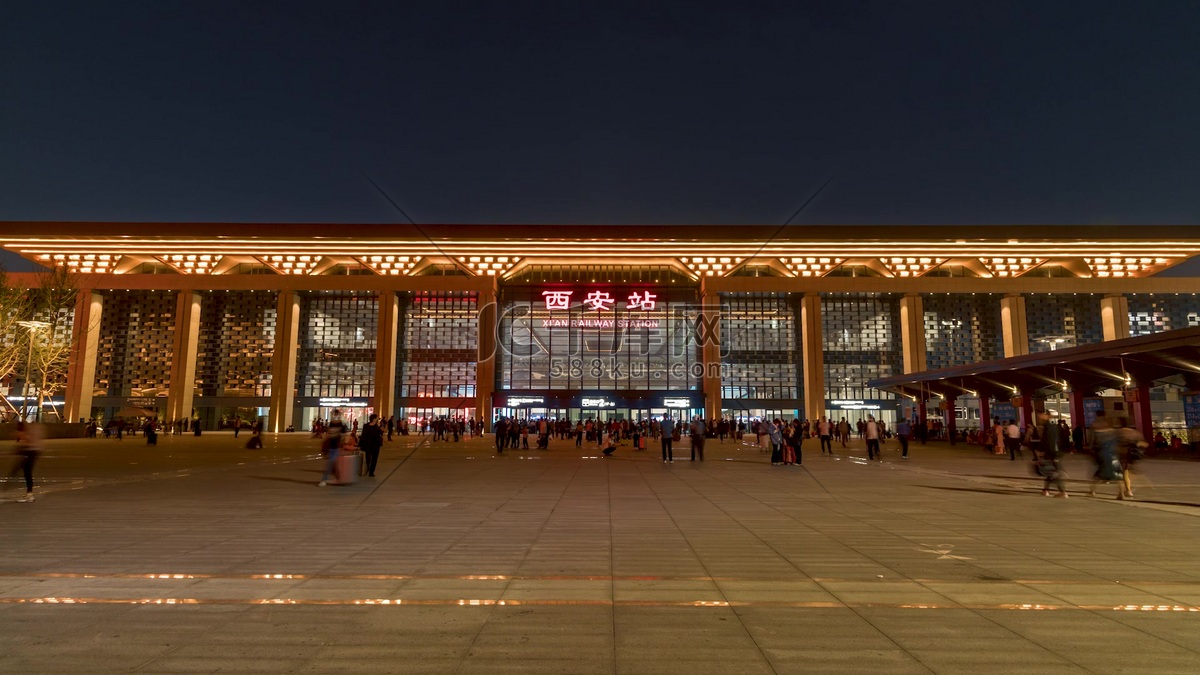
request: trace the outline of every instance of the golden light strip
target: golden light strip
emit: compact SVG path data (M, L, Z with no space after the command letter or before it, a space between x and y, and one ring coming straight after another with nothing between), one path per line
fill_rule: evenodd
M512 250L514 255L525 255L531 241L510 239L441 241L437 244L426 241L380 239L369 242L370 249L354 250L364 245L362 240L335 242L325 239L119 239L57 239L12 237L5 247L33 254L48 252L76 252L81 249L112 250L122 253L149 255L166 252L263 254L263 247L279 248L269 253L297 253L326 252L331 245L355 255L422 253L442 250L458 255L503 255ZM926 256L991 258L999 253L1011 257L1096 256L1178 257L1180 253L1200 254L1200 241L1118 241L1104 242L1071 240L1030 242L1004 241L874 241L857 243L853 241L793 241L773 241L773 246L783 255L799 256L829 253L844 257ZM646 250L646 243L669 243L686 254L705 257L744 256L758 251L761 243L750 241L583 240L537 240L539 257L564 253L594 257L656 254Z
M815 609L846 608L887 608L921 610L947 610L1082 611L1102 611L1173 613L1200 613L1200 607L1176 604L1133 604L961 603L950 602L938 603L857 602L827 601L769 601L610 599L512 599L478 598L411 599L399 598L347 598L325 599L299 598L219 598L151 597L132 598L61 596L40 597L0 597L0 604L63 605L295 605L336 606L446 606L469 607L512 606L627 606L727 608L732 607L808 608Z
M157 260L171 267L182 274L211 274L220 262L224 256L209 254L170 254L155 256Z
M936 249L938 256L930 256L931 249L902 249L895 247L886 251L849 244L826 246L798 246L796 252L785 246L774 246L780 257L788 257L788 252L798 256L845 257L898 257L899 253L906 253L906 257L944 257L940 253L950 253L950 257L993 257L1000 247L993 246L984 251ZM388 255L438 256L444 252L459 258L507 257L520 259L529 246L511 246L511 256L508 245L492 244L477 250L464 246L445 246L444 251L408 244L392 252L384 246L376 246L371 252L348 252L355 257L366 257L378 253ZM644 244L624 242L605 245L602 250L590 249L586 246L565 247L539 246L539 258L585 258L630 259L661 258ZM306 256L320 259L328 249L329 243L280 250L265 241L242 250L231 247L209 245L205 247L189 246L178 251L184 255L249 256L255 257L282 256ZM115 259L125 255L152 256L164 255L163 246L155 246L157 250L141 250L134 246L117 244L99 245L90 245L89 252L102 253ZM1061 246L1054 250L1032 251L1022 248L1019 255L1030 257L1101 258L1095 250L1074 250L1067 246ZM37 261L45 255L78 255L79 247L63 247L59 249L25 249L10 244L5 247ZM1138 257L1160 258L1172 261L1200 254L1199 249L1167 251L1160 249L1135 252ZM707 246L679 246L680 250L689 254L688 258L745 259L736 251L717 249L718 255L702 255ZM752 256L756 251L745 251Z
M1096 277L1107 278L1131 278L1148 276L1174 262L1170 257L1139 257L1111 256L1104 258L1083 258Z
M798 277L822 277L846 261L844 257L810 257L799 257L781 258L781 262Z
M879 259L883 264L894 276L903 278L912 277L920 277L930 270L944 263L947 258L935 257L884 257Z
M483 256L460 256L457 260L479 276L502 276L520 261L521 257L511 256L500 256L487 255Z
M121 256L116 254L100 253L89 253L85 254L73 253L46 253L38 256L37 260L45 266L50 267L65 267L76 273L107 273L113 271L117 262Z
M371 255L367 256L354 256L355 260L378 274L386 276L392 276L409 275L422 258L418 256L400 255Z
M319 265L322 256L315 255L277 254L254 256L257 260L282 275L308 275Z
M287 242L272 240L245 242L210 241L186 243L171 241L124 241L53 242L22 244L9 241L4 247L28 254L94 252L145 255L150 256L173 253L193 254L198 253L252 255L284 253L324 255L332 245L351 256L422 254L441 251L455 255L495 255L526 256L530 243L500 241L475 244L467 242L449 242L439 246L426 242L377 242L364 249L362 241L334 242L315 240L306 242ZM1193 242L1179 243L1173 249L1163 242L1121 246L1127 253L1111 254L1114 247L1074 242L1050 242L1035 246L997 243L973 245L957 245L944 242L914 243L847 242L772 242L772 253L779 257L812 255L846 257L977 257L981 258L1002 257L1154 257L1171 258L1200 252L1200 244ZM598 257L635 254L644 257L661 257L661 252L648 247L646 241L623 240L606 242L541 242L537 244L537 257L562 255ZM677 251L690 257L745 257L756 254L761 244L754 242L677 242L670 245Z
M1005 278L1017 277L1045 262L1047 258L1040 258L1024 256L1020 257L988 257L979 259L994 277Z
M729 272L741 262L744 258L727 256L704 256L700 257L684 257L678 258L687 268L698 276L723 276Z

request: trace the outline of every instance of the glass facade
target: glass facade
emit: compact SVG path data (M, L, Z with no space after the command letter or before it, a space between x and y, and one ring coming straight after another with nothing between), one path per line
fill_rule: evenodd
M494 382L476 383L480 323L478 295L474 290L399 292L396 342L395 411L412 416L475 414L479 394L494 392L493 405L514 414L580 417L641 417L676 410L680 414L702 414L704 407L703 343L716 329L703 314L697 284L607 282L511 283L500 286ZM806 410L800 319L801 293L730 292L720 295L720 402L725 414L792 416ZM195 408L205 421L264 416L270 404L279 294L275 291L200 291L199 335L196 350ZM319 398L369 399L374 396L380 306L374 292L301 292L299 302L294 409L306 420L342 406L364 413L375 401L317 402ZM834 417L863 417L870 411L887 420L905 407L894 394L869 388L867 382L903 373L899 292L830 292L820 294L824 401L811 407ZM169 393L179 291L107 291L100 321L94 393L99 407L130 405L123 398L144 398L135 404L151 408ZM927 368L932 370L1002 358L1001 293L923 293L922 299ZM1031 353L1102 342L1101 294L1037 294L1024 295ZM1200 294L1127 294L1131 336L1200 326ZM73 310L65 309L56 320L63 339L68 338ZM628 273L619 266L605 270L610 276Z
M111 291L106 297L102 314L96 366L95 391L96 395L117 397L128 396L147 397L166 396L170 383L178 293L170 291L122 291Z
M236 291L212 291L202 293L196 371L196 393L208 397L227 396L250 397L264 397L271 395L272 361L275 338L278 293L272 292Z
M1127 296L1129 312L1130 336L1134 337L1161 332L1168 330L1200 326L1200 296L1193 294L1172 295L1168 294L1132 294Z
M924 327L926 342L926 365L928 369L936 369L995 359L1003 357L1003 339L999 296L988 294L927 294L922 296L924 311Z
M413 398L473 398L476 394L476 372L478 329L477 298L474 294L445 292L401 295L397 347L397 377L395 385L400 397L407 399L406 406L414 406L421 403Z
M297 357L298 393L300 397L371 397L374 392L376 345L378 333L378 299L372 294L345 292L313 292L300 295L299 348Z
M497 382L500 390L675 390L698 389L702 378L697 320L699 313L694 290L674 288L557 288L552 292L541 286L504 289L498 319L498 349ZM602 293L612 300L595 310L581 302L592 293ZM563 293L567 301L563 309L547 309L549 292ZM646 292L653 296L653 308L647 309L640 300ZM634 293L640 299L637 308L630 307Z
M721 296L721 311L722 399L728 401L747 399L800 399L799 383L803 374L799 354L800 339L796 317L795 301L788 294L728 294Z
M868 388L865 382L902 373L903 363L900 324L900 296L896 294L876 293L833 293L822 295L822 326L824 358L826 399L894 399L894 394Z
M1025 297L1026 321L1030 354L1102 342L1103 330L1099 295L1052 295L1034 294Z

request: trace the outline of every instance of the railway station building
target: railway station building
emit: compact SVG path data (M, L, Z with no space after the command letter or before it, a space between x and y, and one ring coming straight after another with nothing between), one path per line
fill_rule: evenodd
M954 416L960 429L979 425L980 408L1001 415L1023 393L970 392L916 394L871 388L869 382L902 375L1200 326L1200 277L1159 275L1200 254L1199 228L1180 226L911 227L829 226L618 226L0 222L4 248L46 268L64 266L75 272L80 290L70 318L76 341L60 403L65 419L107 418L130 406L155 412L163 419L199 418L205 429L264 416L269 430L302 429L338 408L350 417L374 412L413 419L443 415L491 421L495 416L640 419L651 416L858 418L868 413L889 421L901 415ZM1157 424L1184 426L1179 395L1200 383L1127 382L1156 401ZM15 281L33 284L33 274L12 274Z

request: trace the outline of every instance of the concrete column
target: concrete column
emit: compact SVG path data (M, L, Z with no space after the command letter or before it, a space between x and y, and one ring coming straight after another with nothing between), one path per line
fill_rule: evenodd
M1034 404L1032 396L1028 393L1022 392L1021 397L1021 404L1019 413L1021 418L1018 424L1023 427L1033 424L1035 420L1034 415Z
M1133 412L1130 421L1133 425L1143 436L1147 442L1151 442L1153 438L1153 421L1151 412L1150 389L1149 384L1138 384L1132 392L1135 400L1129 403Z
M1067 394L1069 405L1068 409L1070 412L1070 424L1073 429L1075 425L1084 423L1084 390L1072 387Z
M801 300L800 322L802 339L803 383L803 393L806 417L811 420L818 419L824 414L825 404L825 382L823 358L823 339L821 309L821 297L817 294L806 294Z
M81 289L77 295L72 329L70 358L68 366L68 378L64 404L64 421L73 422L91 417L92 404L103 304L103 296L89 289Z
M273 432L283 432L293 423L299 338L300 298L296 291L279 291L277 302L276 332L273 352L271 402L268 429Z
M703 325L712 327L706 333L701 348L703 371L702 386L705 402L705 419L710 420L720 417L722 405L720 368L721 364L721 301L718 293L704 290L702 294L701 312Z
M498 293L494 281L492 286L479 292L477 308L478 325L476 377L476 419L484 424L486 429L490 429L492 404L496 378L497 352Z
M980 404L980 415L981 431L990 432L992 426L990 408L990 396L986 394L981 394L979 398Z
M920 372L927 369L926 348L926 340L924 326L923 297L918 294L909 294L902 298L900 304L900 315L904 374Z
M190 419L193 413L194 403L196 364L198 353L201 295L193 291L180 291L177 297L171 371L166 414L168 420Z
M947 432L947 437L951 446L956 445L956 426L957 422L956 415L956 410L957 398L955 393L947 391L944 399L948 405L948 409L943 411Z
M1106 295L1101 300L1101 312L1103 336L1104 341L1118 340L1130 337L1130 329L1128 300L1124 295L1118 294Z
M1005 358L1029 354L1029 342L1026 321L1025 298L1019 294L1013 294L1001 298L1001 318Z
M374 377L374 393L372 404L376 412L383 418L395 414L397 360L396 362L398 332L399 300L394 290L381 291L378 297L378 305L379 311L375 370Z

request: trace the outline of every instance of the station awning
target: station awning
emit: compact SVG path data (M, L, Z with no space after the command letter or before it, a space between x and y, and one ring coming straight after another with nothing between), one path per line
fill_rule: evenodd
M984 396L1007 399L1015 395L1046 395L1071 390L1090 394L1103 390L1164 383L1192 386L1200 379L1200 327L1160 332L1155 334L976 363L878 379L868 382L869 386L913 397L941 394L949 397L968 396Z

